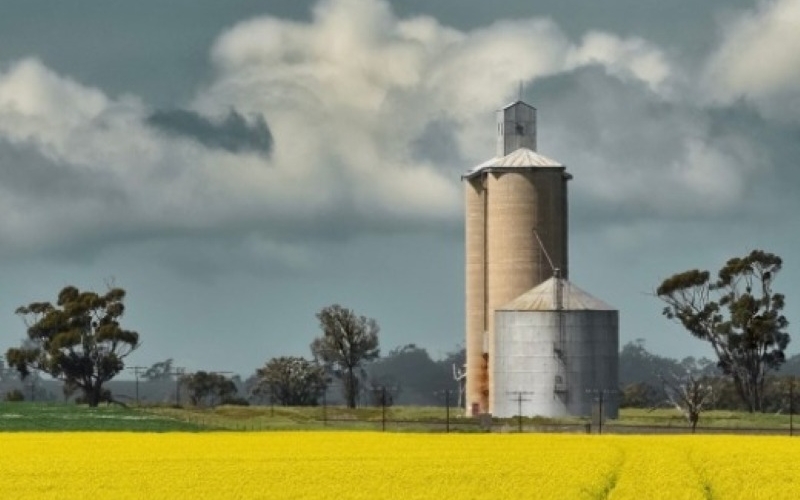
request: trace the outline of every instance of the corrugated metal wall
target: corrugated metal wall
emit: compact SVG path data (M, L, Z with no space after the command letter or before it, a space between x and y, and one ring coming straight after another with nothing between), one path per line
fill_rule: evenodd
M617 311L500 311L496 312L496 330L492 368L495 398L492 414L501 417L512 417L519 413L517 394L523 393L522 411L524 416L562 417L567 416L589 416L596 393L600 389L613 396L606 399L604 413L610 418L616 418L618 413L618 398L614 396L618 388L618 371L619 331ZM564 321L564 341L559 340L561 329L558 321ZM556 352L559 345L562 353Z

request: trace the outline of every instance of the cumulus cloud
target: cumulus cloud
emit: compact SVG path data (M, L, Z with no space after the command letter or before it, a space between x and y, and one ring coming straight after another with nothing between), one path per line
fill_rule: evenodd
M666 90L662 88L671 80L673 70L664 53L644 40L640 39L622 39L606 33L598 32L591 32L584 37L581 45L573 49L569 55L570 66L579 67L591 64L597 64L604 65L608 72L625 80L629 80L645 82L653 91Z
M30 140L38 143L43 146L65 147L63 131L83 127L88 122L98 117L109 105L108 100L102 92L97 89L84 86L68 78L64 78L48 69L36 59L25 59L14 64L5 72L0 74L0 128L6 137L15 142Z
M796 0L761 0L753 10L742 12L723 29L720 46L709 58L704 77L705 90L710 98L726 103L732 103L739 99L750 100L769 116L783 119L797 120L796 110L800 108L800 53L797 49L800 43L800 3Z
M384 2L372 0L328 0L317 4L310 23L298 23L267 17L241 23L222 35L211 50L218 78L198 95L194 106L214 114L232 103L239 109L268 115L276 137L275 159L278 166L302 149L309 155L339 158L342 167L355 175L350 189L373 206L373 197L406 203L377 204L378 212L438 210L457 212L458 174L493 154L493 111L513 97L519 81L531 81L589 66L598 66L617 78L641 83L654 92L660 91L671 79L670 63L660 49L638 38L625 39L596 31L575 44L550 20L534 18L500 22L467 32L451 29L426 16L398 20Z
M454 131L456 154L450 156L462 165L483 160L493 149L492 112L513 97L519 81L530 81L590 64L602 66L615 75L642 80L654 87L661 86L669 77L667 58L655 47L639 39L621 39L611 34L593 33L576 45L550 20L537 18L503 21L467 32L451 29L428 17L396 19L386 2L373 0L324 0L317 5L310 23L296 23L268 17L242 23L220 36L211 53L219 78L197 97L196 107L216 112L233 101L238 109L263 111L277 128L283 122L294 130L275 130L276 137L296 135L297 120L306 117L303 129L379 141L382 154L395 153L402 162L408 161L408 148L431 123L448 123ZM275 118L280 114L292 114L285 119Z
M160 234L166 231L197 231L247 217L256 198L262 195L278 203L292 199L267 183L263 159L259 156L209 150L195 143L175 141L156 132L146 124L149 111L136 99L125 97L114 100L93 89L56 74L35 60L23 60L0 75L0 140L0 174L9 181L0 186L6 216L0 224L0 237L4 249L37 249L83 242L89 247L112 243L125 235ZM262 202L259 207L265 210L270 206ZM233 175L227 166L236 166Z
M552 79L578 83L578 97L552 92L563 99L547 106L561 117L541 126L553 136L545 153L587 168L588 192L598 202L619 204L632 200L665 213L686 208L685 197L698 198L691 207L725 207L740 191L746 171L737 167L747 147L734 140L709 142L710 132L682 107L660 113L658 126L651 119L651 103L665 103L677 71L661 49L643 40L594 31L573 42L551 20L534 18L500 22L469 31L454 30L429 17L398 18L384 0L321 0L306 23L266 17L241 22L220 35L209 51L215 74L184 111L154 111L134 96L115 97L56 73L34 59L21 60L0 73L0 158L18 158L0 165L0 175L16 180L0 187L7 218L0 225L0 238L6 247L33 248L79 242L100 245L130 237L172 235L236 238L243 252L282 260L297 267L297 246L321 238L345 238L360 232L439 228L460 223L461 206L460 173L494 153L494 110L515 96L518 81L533 82L534 90ZM647 181L655 173L683 197L659 196ZM57 196L27 180L38 177L61 180ZM652 153L668 141L674 153L660 158ZM594 131L580 129L594 121Z

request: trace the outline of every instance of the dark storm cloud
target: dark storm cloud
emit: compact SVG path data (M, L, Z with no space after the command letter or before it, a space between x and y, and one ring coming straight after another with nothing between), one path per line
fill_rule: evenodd
M3 201L3 217L0 221L0 256L17 257L21 255L50 254L61 260L82 261L91 260L101 249L119 237L120 225L112 220L129 201L126 193L116 185L113 176L99 172L85 171L69 163L55 161L43 154L32 145L12 143L0 138L0 196Z
M464 160L458 153L457 137L458 131L456 122L446 119L439 119L427 123L417 139L411 142L412 157L416 160L430 161L447 169L459 168L464 169Z
M178 0L110 3L106 0L73 0L69 2L48 2L46 6L27 0L3 0L0 9L0 60L12 60L35 55L53 69L98 86L110 95L135 94L160 107L172 106L189 98L194 89L194 83L208 77L207 50L222 29L242 20L267 13L285 18L300 19L308 17L313 0L271 0L267 2L248 0Z
M269 155L273 146L273 137L267 124L262 115L256 115L251 124L235 110L231 110L227 116L220 122L215 122L195 112L186 110L169 110L167 111L157 111L148 117L147 122L154 127L171 134L191 138L210 148L217 148L236 153L249 151Z
M392 7L402 16L420 14L431 15L445 23L461 29L471 29L487 25L498 19L515 19L535 17L547 17L556 22L570 37L579 38L588 31L597 30L609 31L625 36L638 36L665 46L673 47L689 56L698 56L710 48L716 40L718 33L713 27L721 16L729 15L733 11L752 7L757 2L753 0L710 0L699 2L692 0L673 0L668 2L649 0L606 0L599 2L580 0L507 0L500 2L487 2L483 0L391 0Z
M773 182L763 171L775 170L796 152L796 139L784 129L778 129L742 107L709 107L681 99L667 100L639 82L626 82L608 75L599 67L587 67L536 81L529 90L533 103L539 107L539 144L541 152L564 163L575 177L571 188L574 218L578 228L583 224L634 222L648 220L735 220L756 209L763 201L756 196Z
M798 189L800 189L800 171L797 167L797 160L800 156L800 123L778 123L765 119L751 107L740 103L730 106L707 108L713 136L718 137L732 136L747 137L758 153L758 161L752 166L754 173L749 179L747 195L740 200L739 204L742 208L738 217L745 217L762 225L765 216L794 219L793 214L796 210Z
M750 137L762 150L771 169L768 175L764 175L759 181L763 183L769 182L772 187L783 194L795 193L800 185L800 170L797 166L797 160L800 156L800 123L785 123L766 119L750 104L740 101L732 105L709 108L708 112L715 135L737 134Z
M7 201L9 195L21 199L36 199L39 206L77 199L91 198L99 196L109 200L121 194L112 189L108 177L102 174L81 172L70 165L56 162L42 154L36 146L25 144L13 144L0 136L0 187L9 194L5 197Z

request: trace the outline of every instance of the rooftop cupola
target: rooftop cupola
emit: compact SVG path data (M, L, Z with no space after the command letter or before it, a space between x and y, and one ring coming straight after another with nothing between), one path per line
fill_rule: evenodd
M497 111L497 157L503 157L521 148L526 148L536 152L537 147L536 132L536 108L519 100Z

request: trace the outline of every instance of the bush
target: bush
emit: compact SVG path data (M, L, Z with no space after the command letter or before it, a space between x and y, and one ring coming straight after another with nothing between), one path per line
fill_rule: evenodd
M9 391L5 394L5 401L10 402L20 402L25 400L23 392L18 389L14 389Z
M114 401L111 391L107 389L103 389L99 398L99 402L104 402L108 404L113 403ZM89 400L85 394L81 394L75 398L75 404L88 404Z
M245 406L249 406L250 404L248 400L242 397L227 397L222 400L222 405Z

